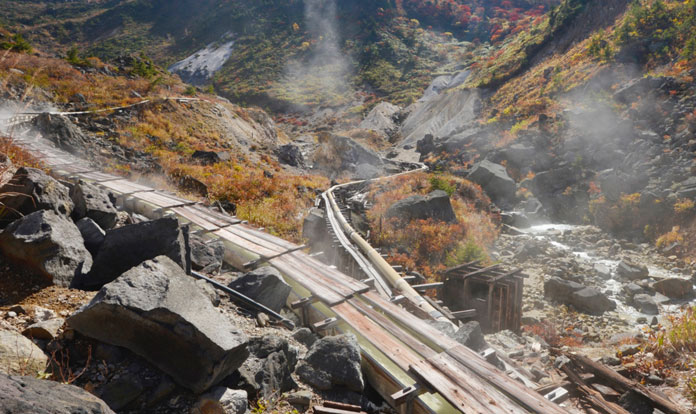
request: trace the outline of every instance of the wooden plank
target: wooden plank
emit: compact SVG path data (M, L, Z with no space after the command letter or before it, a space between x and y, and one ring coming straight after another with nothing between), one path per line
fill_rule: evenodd
M447 337L425 322L410 314L401 308L385 300L374 292L367 292L361 296L385 312L390 317L419 334L421 339L433 343L442 349L454 359L496 387L510 397L526 407L532 412L542 414L568 414L564 410L546 400L542 396L512 379L502 372L482 359L478 354Z
M582 395L583 399L605 414L631 414L620 406L614 403L609 402L604 399L601 393L587 386L580 376L572 370L569 364L565 364L562 369L571 381L576 385L577 389Z
M357 294L366 292L370 290L370 286L358 280L352 278L337 270L327 266L303 252L298 251L288 255L293 262L298 263L302 263L307 265L314 269L320 270L322 275L330 280L334 283L337 283L347 287Z
M325 407L344 410L350 412L361 412L362 410L360 406L332 401L325 401L324 400L323 405Z
M171 211L180 216L188 220L192 223L200 227L204 230L210 232L215 231L220 229L221 227L211 222L197 214L195 210L190 209L190 206L185 206L183 207L174 207Z
M462 319L475 318L478 312L474 309L470 309L468 310L450 312L454 319L460 320Z
M135 183L125 179L120 179L122 180L109 181L101 183L102 186L121 194L125 195L129 195L138 192L144 192L155 191L152 188L142 185Z
M613 370L582 355L566 354L569 359L582 367L587 371L596 375L598 379L609 383L614 386L619 388L618 391L623 392L630 390L637 392L653 402L655 406L667 414L686 414L687 411L670 400L651 391L641 384L624 377Z
M229 232L227 228L225 228L212 232L216 235L225 240L250 252L255 253L259 255L271 256L281 252L281 251L274 248L272 249L267 246L257 244L246 239L240 237L233 233Z
M162 193L158 192L138 192L132 194L132 196L141 200L152 204L160 208L169 208L178 207L195 204L195 202L190 200L181 199L177 197L166 195Z
M357 292L349 286L338 282L328 277L322 272L323 267L318 268L295 260L291 254L272 259L271 259L270 263L275 265L281 263L292 269L298 274L311 278L314 284L334 291L344 299L354 296Z
M305 288L317 299L329 306L334 306L343 302L347 299L344 295L338 293L334 290L324 285L324 283L316 278L311 273L301 271L291 266L281 258L271 260L271 264L281 272L301 285Z
M400 341L409 335L396 337L386 332L375 322L361 313L355 306L355 299L331 308L340 318L363 336L393 362L403 370L418 376L419 380L435 389L456 408L465 413L506 413L498 406L488 407L481 404L468 391L452 381L443 374L421 359L408 345ZM415 371L410 367L415 367Z
M443 287L444 283L442 282L434 282L436 283L431 283L415 285L412 285L412 288L418 292L421 293L425 292L432 289L439 289Z
M88 172L86 173L79 173L79 178L93 181L101 183L107 181L113 181L122 179L122 177L117 176L100 172Z
M459 279L466 279L474 276L483 274L485 273L499 268L501 266L496 264L496 265L491 266L487 267L467 273L462 275L458 274L457 275L453 275L453 277L457 277Z
M231 224L237 224L240 220L227 214L222 213L214 210L214 209L204 206L200 204L190 206L191 209L196 210L207 220L214 223L220 227L224 227Z
M362 414L366 414L365 412L359 411L346 410L342 409L335 408L323 406L314 406L313 408L314 414L353 414L357 413Z

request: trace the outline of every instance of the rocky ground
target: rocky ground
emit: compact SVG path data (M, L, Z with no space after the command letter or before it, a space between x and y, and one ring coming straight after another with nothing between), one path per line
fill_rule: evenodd
M360 369L360 353L355 337L339 335L320 339L306 328L287 329L271 322L267 315L238 308L226 294L187 274L189 267L210 276L301 324L285 307L290 288L273 268L265 267L244 274L230 271L223 265L221 245L198 239L171 217L152 221L116 209L111 195L88 183L60 183L38 169L18 168L0 191L6 209L0 239L0 373L0 405L9 412L61 412L86 406L94 413L244 413L252 410L285 412L304 411L326 398L358 404L373 412L377 406L364 397L368 393Z

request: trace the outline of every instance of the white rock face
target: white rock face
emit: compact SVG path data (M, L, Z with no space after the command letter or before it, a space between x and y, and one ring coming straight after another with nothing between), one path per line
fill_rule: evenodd
M212 43L187 58L172 65L168 69L169 71L177 74L185 81L194 84L203 84L212 77L214 73L221 69L232 53L235 41L231 40L225 43Z

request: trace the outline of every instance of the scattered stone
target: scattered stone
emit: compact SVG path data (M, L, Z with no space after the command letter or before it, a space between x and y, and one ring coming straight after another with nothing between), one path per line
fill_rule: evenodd
M294 389L297 385L291 376L297 364L298 350L291 346L286 339L273 335L266 335L262 337L251 338L248 347L250 353L249 357L239 369L242 387L251 395L260 398L271 398L275 392L284 392Z
M31 377L10 376L0 373L0 405L3 413L62 414L66 413L115 414L106 403L83 389L72 385L65 385L54 381L42 380Z
M56 312L50 309L45 308L38 306L33 306L33 317L34 321L45 321L59 317Z
M0 248L6 257L25 263L30 268L40 273L57 285L67 287L71 286L74 278L82 272L89 271L92 265L92 257L85 247L81 234L75 224L67 218L50 210L42 210L30 214L15 221L6 228L0 235Z
M45 369L48 359L41 349L30 340L17 332L5 330L0 330L0 371L9 374L24 374L33 375ZM0 401L2 401L2 393L0 393Z
M388 208L386 213L386 217L397 217L404 220L425 219L430 219L430 218L447 222L453 222L458 221L452 207L449 195L444 191L440 190L436 190L426 196L416 195L397 201Z
M673 278L668 278L656 282L651 286L655 291L673 299L681 299L693 297L693 282L687 279Z
M293 405L297 405L305 407L309 406L312 400L313 395L311 391L303 390L294 392L286 394L286 401Z
M629 301L632 300L634 296L642 293L645 293L645 290L640 286L635 283L632 282L625 285L624 285L623 289L629 299Z
M488 345L483 335L479 321L471 321L462 325L452 336L456 341L476 351L480 351L488 347Z
M616 309L616 303L610 299L604 294L597 289L592 287L587 287L575 292L571 296L570 304L578 310L589 314L600 315L606 311L608 311Z
M209 300L175 262L165 256L160 256L133 268L102 288L92 301L68 319L69 326L82 334L110 344L124 347L143 357L173 378L177 383L199 394L214 385L240 367L249 354L246 348L247 338L211 305Z
M87 217L93 220L103 229L107 230L113 228L117 222L118 218L118 212L111 200L108 193L95 185L81 181L72 188L71 198L74 204L74 209L72 214L73 220L78 220Z
M50 340L56 338L58 331L63 325L65 321L63 318L56 318L35 323L26 328L22 333L26 337L35 339Z
M596 263L594 266L594 270L596 271L597 275L603 279L607 280L611 278L611 271L609 267L601 263Z
M618 275L626 279L631 280L639 280L648 277L649 272L646 266L634 264L626 260L622 260L619 264L616 271Z
M192 159L204 165L212 165L217 163L229 161L231 158L230 153L221 151L217 152L213 151L203 151L197 150L192 154Z
M483 160L475 165L469 172L467 176L468 179L475 182L481 186L491 198L494 202L502 207L506 207L512 204L515 200L516 184L514 180L510 178L504 166L493 163L487 160Z
M77 221L76 225L83 238L85 246L92 256L96 256L105 238L105 231L95 222L90 218L86 217Z
M610 356L606 356L602 357L600 362L605 365L610 366L617 366L621 365L621 360L615 356L609 355Z
M643 294L638 294L633 297L632 303L635 308L642 313L649 315L655 315L660 314L656 303L652 297L646 294L642 293Z
M89 289L97 289L112 281L124 272L141 263L161 255L167 256L186 270L190 269L190 256L187 252L187 227L180 227L177 218L166 217L161 219L130 225L107 231L104 241L95 258L91 271L84 277L80 277L79 286Z
M106 383L102 389L100 396L104 402L108 403L108 406L115 410L120 410L127 407L143 393L144 389L142 382L138 377L137 374L129 374L121 376Z
M193 270L199 271L210 274L219 272L222 268L224 255L224 246L222 242L218 240L215 240L208 243L198 236L191 236L190 240L191 258L191 266Z
M266 266L254 270L242 276L231 282L228 286L231 288L277 312L286 305L287 299L291 291L291 287L285 282L279 272L274 267Z
M585 287L579 283L561 279L557 277L553 277L544 281L544 295L545 297L561 303L568 303L571 299L572 294L583 289Z
M355 336L351 334L325 337L315 342L308 352L304 360L299 363L296 372L301 380L319 390L330 390L337 387L344 387L352 391L362 393L364 386L364 381L362 375L360 350Z
M309 328L301 327L296 330L293 334L293 338L302 344L309 348L315 343L318 338L318 336L312 332Z
M2 221L5 225L19 217L28 215L39 210L52 210L63 216L69 216L73 209L73 203L70 197L68 188L39 169L23 167L18 169L10 181L2 187L0 191L3 195L2 201L7 214Z
M248 405L248 396L246 391L242 390L236 390L224 387L216 387L209 392L203 395L191 411L191 414L243 414L247 411Z
M217 290L209 283L202 279L200 279L195 281L196 284L201 291L203 293L209 298L214 307L218 307L221 301L220 297Z

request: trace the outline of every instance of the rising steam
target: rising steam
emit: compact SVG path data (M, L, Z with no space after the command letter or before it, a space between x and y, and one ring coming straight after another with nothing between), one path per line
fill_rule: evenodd
M292 101L300 103L310 103L335 104L344 100L351 95L351 88L348 80L352 72L348 59L343 54L340 49L340 36L337 30L337 11L336 0L305 0L304 21L305 27L311 41L307 48L307 53L299 59L293 60L287 63L284 87Z

